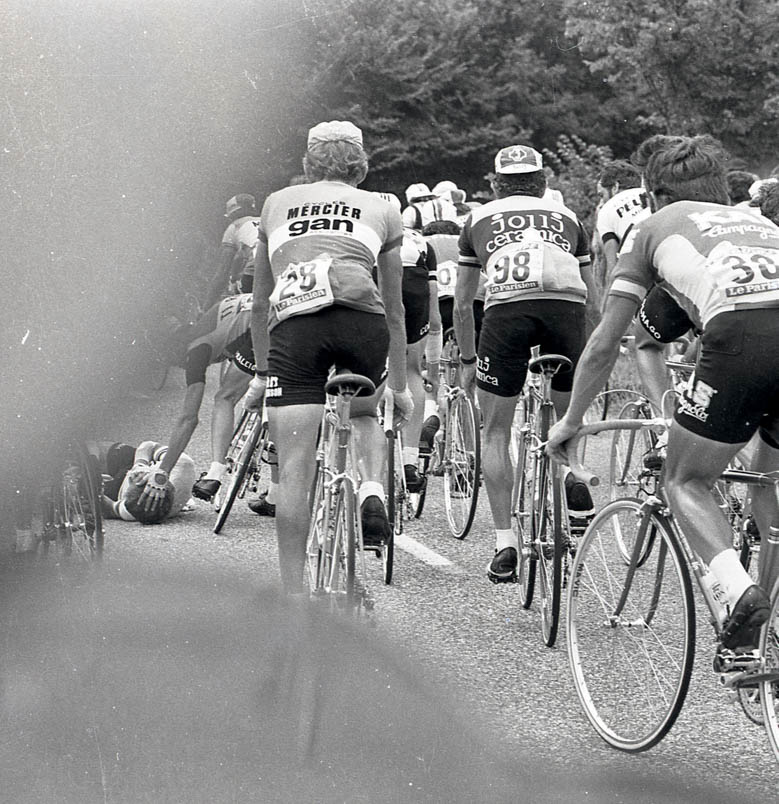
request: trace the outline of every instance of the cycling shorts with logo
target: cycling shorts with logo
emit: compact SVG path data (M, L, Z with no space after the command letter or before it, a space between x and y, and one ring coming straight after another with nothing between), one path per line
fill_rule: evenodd
M416 280L407 280L405 274L402 289L402 296L405 312L406 340L409 345L417 342L425 336L429 329L429 302L430 298L429 283L426 278L422 281Z
M389 345L389 332L384 315L357 310L336 304L313 313L291 317L277 324L270 332L269 362L266 404L272 407L306 404L322 404L325 400L324 386L331 366L368 377L378 386L385 376L385 367Z
M685 429L710 440L722 443L739 443L748 441L757 429L769 445L779 449L779 317L775 309L762 309L725 312L715 316L707 325L701 337L701 349L695 369L678 401L674 418Z
M569 358L575 368L585 344L585 308L583 304L563 300L543 299L493 305L486 310L479 342L477 370L477 387L498 396L509 397L519 394L525 382L532 346L540 345L542 354L560 354ZM552 381L553 390L571 391L574 371L556 374Z
M687 314L671 296L661 286L654 286L644 298L638 311L638 320L653 339L661 343L670 343L680 338L693 328L693 324Z

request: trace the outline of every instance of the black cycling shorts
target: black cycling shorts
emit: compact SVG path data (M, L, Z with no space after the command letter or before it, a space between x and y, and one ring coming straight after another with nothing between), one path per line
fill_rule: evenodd
M451 328L454 326L453 321L454 297L443 297L439 299L439 307L442 323L442 332L446 333ZM484 317L484 302L480 300L474 300L473 305L475 336L476 345L478 350L479 339Z
M569 358L575 368L585 344L585 309L583 304L567 301L546 299L505 303L491 306L486 311L479 341L477 371L477 387L498 396L509 397L519 394L525 382L532 346L540 345L542 354L560 354ZM551 382L554 390L566 392L572 389L573 371L556 374Z
M405 310L406 341L408 345L416 343L424 337L429 330L429 310L430 292L427 278L421 279L406 276L410 272L404 271L404 276L402 288L402 298Z
M668 292L659 286L655 286L647 294L643 300L638 311L638 320L653 339L661 343L670 343L680 338L694 327L687 314L671 296Z
M276 325L270 332L269 371L266 395L266 405L273 407L308 404L322 404L325 400L324 386L331 366L368 377L378 386L384 378L389 345L389 331L384 316L335 305L313 313L294 316Z
M779 450L779 313L771 308L720 313L708 323L701 337L701 347L695 369L677 405L674 418L685 429L710 440L723 443L747 442L758 429L765 442Z

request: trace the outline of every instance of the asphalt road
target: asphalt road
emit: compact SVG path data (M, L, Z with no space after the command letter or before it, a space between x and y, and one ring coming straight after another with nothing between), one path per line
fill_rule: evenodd
M696 668L687 702L670 734L650 752L634 756L617 753L598 738L581 713L568 668L564 640L553 650L542 645L538 611L521 609L518 586L492 586L483 572L492 550L485 494L472 532L463 543L450 538L446 529L439 481L433 479L423 519L410 525L408 536L435 555L397 551L394 583L383 587L377 560L371 561L375 610L356 622L291 603L278 594L274 527L239 503L220 536L212 534L213 511L204 503L159 527L109 521L104 562L97 571L63 561L18 562L2 547L1 706L0 801L15 802L450 802L555 801L630 802L776 801L778 770L763 730L749 723L711 672L712 634L701 612ZM125 414L107 411L93 437L135 442L148 438L165 441L183 392L183 378L176 373L155 398L134 400ZM209 399L189 451L202 468L208 464Z

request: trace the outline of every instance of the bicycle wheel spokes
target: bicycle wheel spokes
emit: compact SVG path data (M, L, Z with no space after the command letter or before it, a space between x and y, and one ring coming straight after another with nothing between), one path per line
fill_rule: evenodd
M540 596L539 604L541 616L543 637L546 645L550 647L555 643L559 623L562 574L563 533L561 519L561 502L559 487L556 468L549 464L549 458L543 458L537 462L536 496L536 509L534 515L533 539Z
M774 585L770 615L762 631L760 645L760 653L764 660L764 669L767 675L779 673L779 579ZM759 684L759 695L761 700L763 720L775 758L779 761L779 680L773 680L769 678Z
M480 471L480 435L474 405L468 396L461 393L452 400L448 420L446 452L444 470L444 494L445 508L450 531L455 538L462 539L466 537L472 524L478 499L478 491Z
M512 509L517 522L518 539L520 551L518 573L522 591L523 608L527 609L531 606L534 594L536 576L537 558L532 541L533 490L534 458L530 450L529 438L524 434L517 447L517 457L514 486L512 492Z
M654 445L654 436L647 430L614 430L612 438L609 473L610 499L635 496L646 481L648 474L643 463L644 456ZM636 401L629 401L623 405L619 411L618 418L623 419L648 418L653 414L647 403Z
M567 625L570 663L578 695L587 716L599 735L613 747L630 752L644 751L659 741L669 731L681 708L688 687L694 655L695 620L689 571L665 521L652 513L646 536L655 540L654 549L638 548L644 562L625 563L620 535L632 531L637 539L642 515L641 503L636 500L617 500L598 513L579 542L569 590Z

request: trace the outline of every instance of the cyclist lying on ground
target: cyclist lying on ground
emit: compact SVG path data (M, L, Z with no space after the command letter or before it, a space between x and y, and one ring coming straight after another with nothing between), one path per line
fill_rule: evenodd
M767 591L777 574L776 558L761 552L760 585L755 585L731 546L731 528L709 491L721 473L757 430L759 437L752 466L757 471L779 470L779 286L779 228L756 210L729 207L725 171L716 147L702 138L685 138L653 153L647 165L645 179L655 213L632 229L620 252L603 319L588 342L576 372L572 398L566 415L551 431L548 449L557 460L566 460L565 444L580 428L585 410L606 382L619 353L620 341L646 291L659 283L685 311L702 336L695 372L678 402L669 437L665 467L667 500L690 542L725 591L729 615L722 630L723 647L752 649L760 626L769 614ZM773 489L755 488L752 508L761 533L767 533L776 508Z
M156 524L182 510L190 499L190 489L195 477L195 467L192 458L184 452L180 455L169 475L163 482L161 476L158 481L166 490L165 500L151 509L142 504L140 499L149 478L156 474L168 448L161 444L151 441L144 441L137 448L121 443L102 442L88 445L90 452L98 457L100 469L108 479L104 482L102 504L104 517L132 521L136 520L144 524Z

